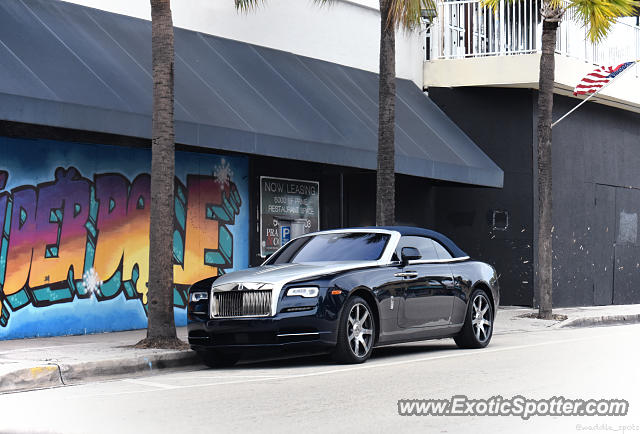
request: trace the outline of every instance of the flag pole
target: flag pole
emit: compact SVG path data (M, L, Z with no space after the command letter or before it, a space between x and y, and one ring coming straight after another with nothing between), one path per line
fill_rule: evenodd
M551 128L552 128L561 121L567 117L581 106L591 99L593 97L600 91L606 87L607 86L603 86L602 88L598 90L598 92L591 93L587 98L582 101L559 119L552 123ZM611 83L607 83L607 85L609 84Z
M557 124L564 119L597 94L599 93L612 83L615 79L621 76L626 72L633 68L627 68L619 74L595 92L590 94L587 98L582 101L572 109L556 121L552 123L551 128L553 128ZM640 60L636 60L635 63L640 62Z

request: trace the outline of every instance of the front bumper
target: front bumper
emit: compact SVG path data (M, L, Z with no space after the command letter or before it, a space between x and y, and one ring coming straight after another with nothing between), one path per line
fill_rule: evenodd
M188 330L188 337L189 343L194 350L202 350L216 348L248 348L321 347L336 346L336 329L337 321L333 318L328 318L316 307L312 311L280 313L272 317L230 318L211 319L204 315L189 315Z

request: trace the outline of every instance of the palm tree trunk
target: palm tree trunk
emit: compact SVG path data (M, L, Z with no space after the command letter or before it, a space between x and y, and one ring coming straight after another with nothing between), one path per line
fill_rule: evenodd
M395 146L394 142L396 85L395 78L395 28L393 24L389 24L389 19L391 0L380 0L381 27L379 69L379 115L378 138L377 172L376 222L377 226L393 225L395 220Z
M170 0L151 0L152 24L153 109L152 132L152 156L151 179L150 246L148 294L148 318L147 339L137 345L157 347L174 346L177 341L173 309L173 257L174 185L175 159L174 128L174 36Z
M539 292L539 318L551 319L552 315L552 191L552 131L551 126L552 120L555 61L554 56L558 23L557 19L549 22L545 18L543 22L542 43L542 51L540 63L538 109L538 158L537 162L538 178L538 217L536 270Z

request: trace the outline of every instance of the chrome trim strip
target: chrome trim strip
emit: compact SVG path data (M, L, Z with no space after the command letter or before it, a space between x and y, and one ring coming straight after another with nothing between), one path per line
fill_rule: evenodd
M419 273L415 272L400 272L394 274L394 277L417 277Z
M439 263L443 263L458 262L470 259L469 255L464 257L461 257L448 259L428 260L415 260L409 261L409 264L418 264Z
M307 333L294 333L282 334L278 334L277 337L297 336L318 335L319 335L319 332L309 332Z

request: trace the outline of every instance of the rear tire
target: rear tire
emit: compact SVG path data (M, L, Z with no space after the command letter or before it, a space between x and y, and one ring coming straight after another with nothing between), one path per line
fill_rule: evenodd
M372 310L368 303L361 297L356 296L347 300L344 306L339 320L337 338L337 344L332 354L333 359L338 362L348 364L362 363L368 359L372 352L375 340L376 332L376 325Z
M494 317L493 307L487 294L483 289L477 289L472 292L465 316L465 321L462 330L454 339L458 347L467 349L482 348L486 347L489 343L492 336Z
M241 352L236 352L217 350L200 350L196 352L206 366L211 368L215 368L230 367L235 365L239 360L241 356Z

